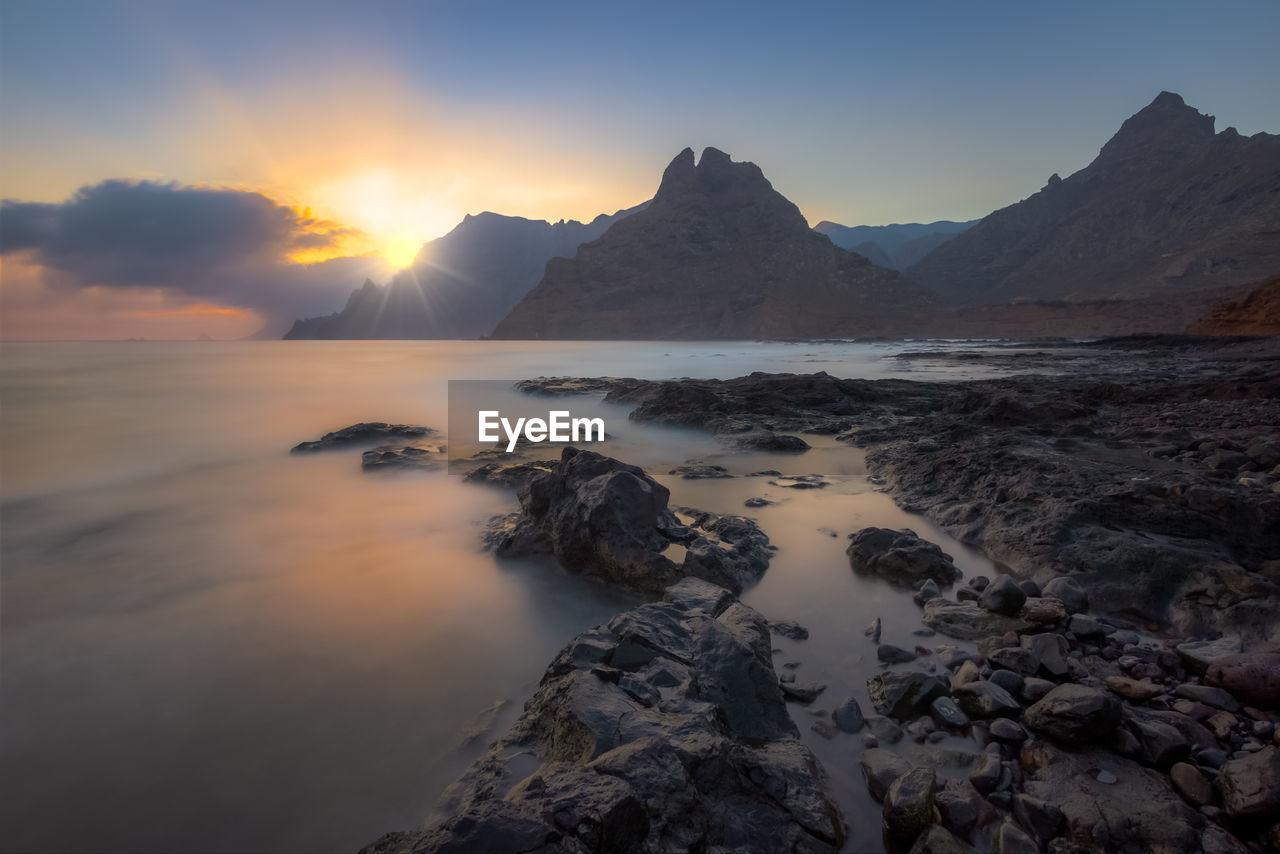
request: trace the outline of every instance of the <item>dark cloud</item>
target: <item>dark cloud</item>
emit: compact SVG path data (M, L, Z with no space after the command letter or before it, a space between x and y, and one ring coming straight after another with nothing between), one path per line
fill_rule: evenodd
M175 184L110 180L82 189L62 204L4 201L0 206L0 254L21 253L44 270L46 285L59 288L110 287L162 287L188 296L251 308L263 314L271 327L286 326L293 317L335 310L363 277L381 270L381 262L367 257L348 257L304 266L286 261L291 251L333 248L357 231L312 218L257 192L185 187Z

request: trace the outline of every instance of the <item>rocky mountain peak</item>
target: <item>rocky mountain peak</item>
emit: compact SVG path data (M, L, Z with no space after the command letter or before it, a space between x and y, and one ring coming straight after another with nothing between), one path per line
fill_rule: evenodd
M1185 103L1181 96L1164 90L1151 103L1124 122L1119 130L1102 148L1100 158L1121 158L1136 154L1145 155L1155 152L1182 148L1202 143L1214 136L1215 117L1203 114Z

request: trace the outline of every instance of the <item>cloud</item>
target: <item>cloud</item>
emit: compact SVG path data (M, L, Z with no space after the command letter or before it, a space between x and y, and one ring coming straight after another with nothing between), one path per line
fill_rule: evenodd
M383 262L371 257L341 254L363 236L358 230L311 217L309 212L283 205L260 193L233 189L185 187L174 183L110 180L79 189L69 200L56 204L6 200L0 206L0 255L19 255L24 262L40 266L45 286L60 290L96 288L160 288L195 302L206 301L227 308L253 310L265 318L267 334L277 334L295 317L335 310L365 276L385 273ZM293 263L293 258L330 258L318 263Z

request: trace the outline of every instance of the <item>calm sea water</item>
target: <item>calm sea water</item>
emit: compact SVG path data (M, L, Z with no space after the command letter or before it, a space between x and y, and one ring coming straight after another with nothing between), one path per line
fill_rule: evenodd
M892 354L921 344L357 342L0 344L0 848L15 851L350 851L390 830L418 826L443 788L515 717L553 655L574 635L638 601L541 561L499 561L479 548L480 525L493 514L515 509L514 496L440 472L377 476L361 473L358 451L290 457L291 445L357 421L380 420L446 426L446 381L538 376L732 377L755 371L824 371L841 376L966 377L942 365L894 360ZM623 458L659 474L695 456L742 474L762 468L831 475L831 488L800 493L768 486L759 478L690 482L661 475L679 505L755 515L780 551L763 581L743 598L773 619L798 619L813 631L809 642L778 641L779 661L801 660L800 678L830 685L812 709L792 707L796 721L828 769L859 849L879 843L879 819L858 778L859 737L827 741L809 730L811 715L862 689L877 663L862 628L876 615L885 618L885 641L911 647L919 613L903 593L853 576L844 557L844 535L868 524L910 527L944 545L966 572L990 572L990 565L922 520L903 513L866 481L861 452L819 438L805 455L723 454L702 434L631 424L616 410L608 424ZM755 494L780 500L779 505L748 512L741 503Z

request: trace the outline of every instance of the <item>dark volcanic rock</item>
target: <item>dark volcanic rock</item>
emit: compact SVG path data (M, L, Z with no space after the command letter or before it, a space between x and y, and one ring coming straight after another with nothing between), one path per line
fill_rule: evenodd
M960 572L949 555L945 554L937 545L922 539L909 529L897 530L869 527L852 534L846 553L854 570L879 576L899 586L913 586L925 579L931 579L940 584L949 585L960 577Z
M1012 617L1018 614L1027 599L1027 595L1015 580L1006 575L1001 575L994 579L983 591L979 600L981 606L994 613Z
M390 424L383 422L362 422L323 435L319 440L302 442L292 448L290 453L303 453L335 449L357 445L403 439L419 439L436 435L436 431L431 428L414 425Z
M770 661L769 632L762 616L706 582L688 578L671 590L673 602L645 604L577 637L556 657L516 725L447 790L437 810L450 818L423 831L392 834L367 850L383 852L506 851L588 852L594 851L718 850L837 851L844 839L841 823L814 756L803 746L785 708ZM601 666L627 674L615 682L597 674ZM623 686L627 679L649 687L648 693ZM662 697L656 704L645 701L644 694Z
M768 539L753 522L742 517L699 514L691 526L683 526L667 506L669 491L638 468L589 451L566 447L559 462L548 472L532 476L518 489L521 511L515 519L502 519L489 537L499 556L552 555L567 569L591 575L640 591L657 592L686 575L702 578L737 592L759 578L769 563ZM682 563L673 563L661 551L674 542L686 546Z
M924 603L924 623L939 632L958 639L974 640L1011 631L1016 632L1025 631L1031 628L1031 623L1016 617L1006 617L987 610L974 601L956 602L936 597Z
M1069 744L1074 744L1102 739L1119 725L1121 714L1121 704L1116 698L1102 691L1073 683L1068 683L1056 687L1026 710L1025 721L1029 728Z
M382 446L377 448L365 451L362 455L362 468L367 471L374 470L433 470L442 467L444 463L437 449L426 449L414 446Z
M580 247L575 257L550 260L541 281L492 332L495 338L604 339L704 339L881 334L902 326L931 301L927 293L895 272L874 266L864 257L839 248L811 229L797 207L773 189L755 164L732 162L725 153L708 147L696 165L693 150L685 149L669 164L649 208L620 221L600 238Z

